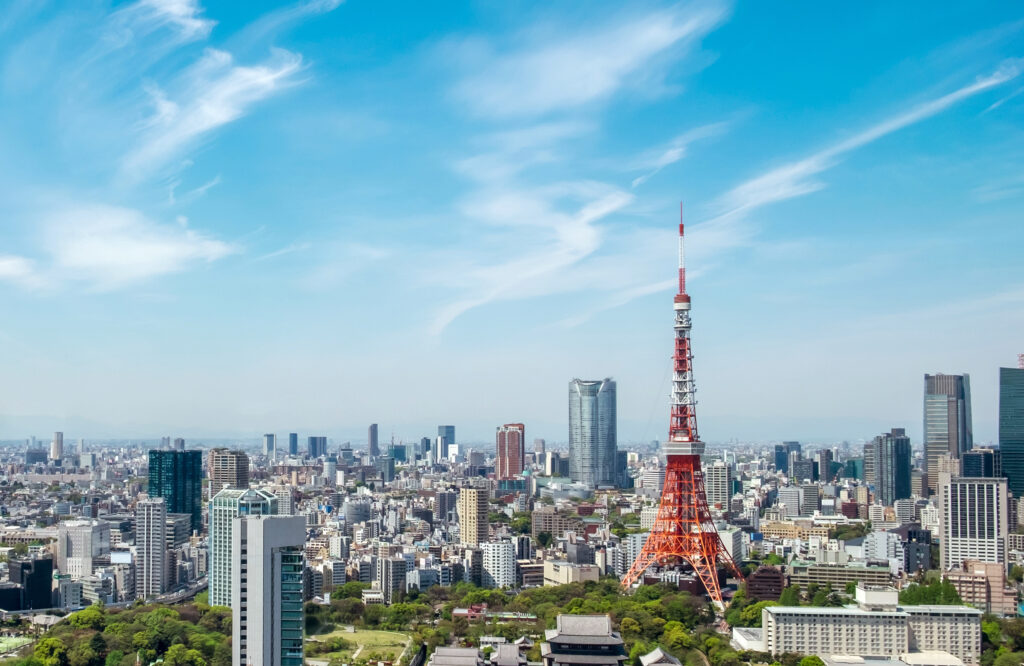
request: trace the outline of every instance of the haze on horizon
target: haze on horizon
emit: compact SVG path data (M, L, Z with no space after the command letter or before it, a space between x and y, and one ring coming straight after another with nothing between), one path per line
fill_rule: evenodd
M569 379L614 377L618 383L619 440L648 441L665 437L678 205L685 201L699 423L704 440L858 441L900 426L920 445L923 373L971 373L975 443L996 440L998 366L1015 366L1024 328L1024 163L1024 18L1016 7L996 1L945 7L941 15L922 2L844 8L727 3L592 3L458 4L441 13L426 5L304 0L291 4L188 0L82 0L74 5L14 0L0 21L0 439L64 432L69 437L251 437L263 432L321 434L357 442L371 421L406 441L434 433L438 423L454 423L467 441L491 441L497 424L524 421L528 436L565 441Z

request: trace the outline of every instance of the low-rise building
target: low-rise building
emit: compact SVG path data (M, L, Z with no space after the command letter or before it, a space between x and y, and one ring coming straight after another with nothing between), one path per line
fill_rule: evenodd
M557 617L556 628L545 632L546 641L541 645L541 654L544 666L621 666L627 659L624 643L620 635L612 630L611 620L608 615L563 615Z
M598 581L600 573L598 565L589 564L573 564L560 560L546 560L544 564L544 586L563 585L576 582Z

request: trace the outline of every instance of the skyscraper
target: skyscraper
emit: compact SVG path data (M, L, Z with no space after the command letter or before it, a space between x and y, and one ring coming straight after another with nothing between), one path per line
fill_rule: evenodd
M371 457L379 456L378 424L374 423L368 427L368 452Z
M1001 450L989 448L976 448L962 454L962 476L967 477L992 478L1002 477Z
M271 433L263 434L263 449L264 455L270 458L274 458L276 455L277 446L276 441L276 434Z
M489 529L487 520L488 514L488 498L486 490L474 488L462 488L459 492L457 503L460 531L460 539L463 544L476 547L488 540Z
M590 487L614 485L617 476L614 468L617 448L616 386L614 381L606 378L602 381L589 381L574 379L569 384L569 452L570 476L572 480Z
M501 541L499 542L490 542L482 544L482 586L486 588L499 588L513 587L516 583L516 549L514 544L509 541Z
M166 532L167 504L164 497L150 497L138 501L136 509L136 565L135 584L137 596L142 599L147 599L165 592L166 551L167 553Z
M1015 497L1024 497L1024 368L1000 368L999 379L999 409L998 436L1002 458L1002 470Z
M288 452L290 456L298 456L298 433L289 433L289 439Z
M202 495L202 470L201 451L197 450L180 451L158 450L149 450L149 461L148 496L153 497L162 497L165 501L167 513L186 513L192 516L192 531L200 531L202 527L201 507Z
M267 489L238 489L228 488L217 493L209 503L210 522L209 551L209 600L211 605L231 606L233 597L232 583L235 558L232 550L234 539L234 519L240 516L256 516L278 514L278 497Z
M941 535L940 565L942 570L960 566L967 559L1006 564L1006 543L1009 530L1007 486L1006 479L994 479L954 477L949 480L944 479L939 482Z
M327 436L310 436L307 438L308 456L311 458L318 458L326 455L327 445Z
M57 462L63 459L63 432L55 432L51 445L49 457L51 461Z
M924 447L929 484L935 484L938 478L938 458L944 454L959 459L964 452L973 448L970 389L969 375L931 375L925 374L924 379ZM933 493L936 486L932 485Z
M774 462L776 471L782 473L788 473L788 454L785 445L780 444L774 446Z
M722 461L716 461L705 467L705 488L707 500L710 506L728 510L731 496L731 482L732 476L730 467Z
M435 455L435 461L446 460L449 458L449 447L456 443L455 425L439 425L437 433L438 437L442 438L440 451Z
M534 452L537 457L537 461L542 460L544 455L546 451L546 443L545 439L541 438L534 438Z
M57 568L60 573L71 576L71 579L76 581L93 574L94 559L110 554L110 523L106 521L75 520L60 522L58 526L58 537L55 551Z
M22 608L27 610L32 609L43 609L52 607L52 592L54 561L51 557L37 558L11 559L8 564L10 581L22 586Z
M208 458L209 495L212 497L225 488L239 488L244 489L249 487L249 458L242 450L231 450L221 447L210 451Z
M870 463L873 478L867 482L874 485L876 497L883 505L892 506L896 500L911 497L911 481L912 459L910 440L903 428L893 428L890 433L879 435L869 444L865 444L865 477Z
M231 551L232 598L228 605L232 608L232 666L302 666L304 659L303 637L304 623L303 589L304 550L306 534L305 516L238 516L233 519Z
M525 457L525 425L520 423L514 424L506 424L497 428L496 437L496 449L497 453L496 466L496 478L500 480L516 478L523 472Z

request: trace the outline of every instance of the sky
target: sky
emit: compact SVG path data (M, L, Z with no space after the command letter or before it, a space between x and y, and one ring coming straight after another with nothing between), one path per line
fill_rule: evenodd
M1014 366L1024 340L1024 12L1013 3L863 3L444 3L301 0L293 4L220 0L7 0L0 16L0 438L65 430L66 437L240 436L289 431L365 441L366 424L378 422L382 438L414 439L454 422L460 441L492 441L496 425L523 421L528 437L567 440L567 385L572 378L616 378L620 443L664 438L667 427L677 223L684 204L700 433L705 441L858 441L901 426L920 444L923 373L971 373L976 442L997 439L998 366Z

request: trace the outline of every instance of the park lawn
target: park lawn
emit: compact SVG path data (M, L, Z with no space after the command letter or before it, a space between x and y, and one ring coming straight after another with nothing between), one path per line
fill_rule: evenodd
M0 637L0 654L2 654L29 643L33 640L32 639L24 637Z
M385 659L393 661L400 656L410 638L408 634L390 631L357 629L353 632L349 632L342 628L327 634L321 634L312 639L324 641L336 637L342 637L353 646L349 649L308 657L308 659L330 661L338 657L349 662L362 645L362 650L359 654L359 659L363 659L374 653L380 653Z

